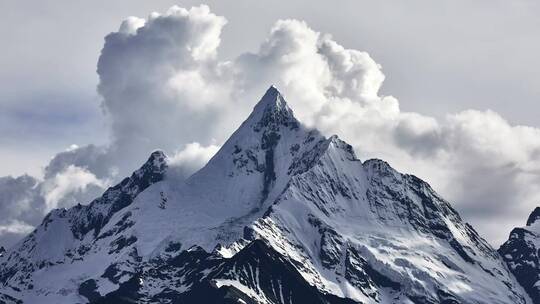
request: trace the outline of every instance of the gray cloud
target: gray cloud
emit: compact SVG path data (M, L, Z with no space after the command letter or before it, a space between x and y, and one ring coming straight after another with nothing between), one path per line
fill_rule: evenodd
M11 244L19 239L23 235L29 232L32 226L37 224L42 220L45 203L37 188L39 181L29 175L24 175L16 178L10 177L0 177L0 236L0 241L2 245L7 244Z

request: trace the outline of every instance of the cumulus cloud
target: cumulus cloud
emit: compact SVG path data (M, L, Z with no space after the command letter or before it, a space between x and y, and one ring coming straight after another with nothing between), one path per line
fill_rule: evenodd
M439 139L439 145L432 145L432 150L438 149L444 152L433 156L431 160L437 168L448 172L443 190L455 202L462 213L492 239L502 240L514 225L523 225L523 220L540 201L539 191L540 179L540 129L523 126L513 126L494 111L483 111L467 110L456 114L448 115L437 131ZM498 224L498 229L492 229L494 224Z
M130 158L118 159L117 165L123 169L132 168L145 159L149 152L158 147L168 152L172 152L185 143L197 141L208 145L216 125L208 122L213 118L217 118L227 104L227 96L220 96L229 86L221 75L227 65L216 62L217 48L220 42L221 31L226 22L225 18L212 14L207 6L194 7L188 10L174 6L164 14L153 13L147 19L129 18L121 24L119 31L107 35L97 68L100 79L98 89L103 98L103 107L112 126L112 153L120 155L132 154Z
M328 134L337 134L352 145L363 159L374 157L386 159L400 170L417 174L431 183L459 209L466 218L495 244L499 243L512 226L521 225L538 200L540 172L540 129L513 125L493 111L468 110L438 119L418 113L400 111L398 99L378 93L385 77L380 66L368 53L344 47L330 36L313 30L302 20L278 20L256 51L246 52L228 60L218 57L221 32L227 21L204 5L188 9L173 7L163 14L153 13L146 18L130 17L123 21L117 31L107 35L98 63L99 87L103 110L110 123L112 137L109 145L104 147L91 145L71 148L55 156L46 168L41 182L28 177L0 179L0 194L12 196L2 201L18 210L32 209L44 211L57 206L66 207L126 175L141 164L152 150L159 148L166 152L176 173L183 179L203 165L249 113L253 106L270 84L275 84L285 95L300 120ZM0 225L6 225L8 219L20 220L34 226L35 219L22 219L22 212L11 211ZM2 190L2 183L16 183L20 189L20 197L8 194L16 190ZM490 229L493 222L498 222L498 230Z
M220 147L215 145L203 146L199 143L196 142L187 144L184 149L180 150L169 158L170 171L182 179L186 178L205 165L216 153Z
M109 147L96 146L91 144L81 147L76 145L72 145L66 150L55 155L44 169L44 179L46 180L54 178L57 175L66 170L69 166L74 166L82 168L86 168L99 178L105 178L111 176L117 169L113 162Z
M69 165L66 169L55 175L54 178L47 180L41 184L41 193L45 199L46 207L46 212L63 205L71 206L82 201L86 200L79 195L86 194L90 199L106 187L109 182L98 179L94 174L83 168L72 165ZM90 191L89 188L94 188L96 191Z

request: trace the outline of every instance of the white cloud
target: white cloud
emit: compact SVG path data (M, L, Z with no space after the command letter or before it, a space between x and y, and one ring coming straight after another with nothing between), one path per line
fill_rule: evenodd
M180 175L180 178L185 178L189 176L202 167L216 154L220 147L215 145L202 146L197 142L186 144L185 148L179 151L169 158L169 162L170 170L174 172L175 174Z
M221 126L214 124L209 124L209 120L218 116L224 109L228 102L229 77L221 77L227 67L227 63L219 63L215 59L220 40L221 31L226 22L225 18L212 14L205 5L188 9L173 7L164 14L153 13L145 20L132 17L123 22L118 32L113 32L107 36L98 64L98 72L100 79L98 90L103 97L103 107L111 123L113 139L111 153L122 156L114 160L124 173L137 167L154 148L160 147L170 154L186 143L197 141L209 145L213 131Z
M80 148L77 144L72 144L64 151L69 152L76 150Z
M480 111L468 110L457 114L449 116L445 131L448 135L449 144L453 150L484 158L489 161L498 164L514 163L520 167L534 166L530 169L540 169L538 161L538 157L540 152L540 129L522 126L512 126L498 114L492 111Z
M145 19L136 17L134 16L130 16L123 21L120 26L118 32L127 35L135 35L137 30L145 25L146 21Z
M86 192L89 187L97 187L97 191L101 191L108 185L109 181L99 180L94 174L83 168L72 165L69 165L66 169L55 175L54 178L45 181L41 186L41 192L45 199L46 207L46 211L49 211L63 205L74 205L77 203L88 203L84 201L83 202L77 201L77 195ZM71 200L72 202L61 204L66 200Z
M219 60L218 51L225 18L211 13L207 5L188 9L173 7L164 14L153 13L146 19L130 17L123 22L118 31L108 34L98 63L99 91L103 98L103 108L110 122L113 139L109 147L86 146L73 148L58 154L46 168L42 190L47 210L55 206L68 206L75 195L79 198L90 189L102 188L107 180L127 175L141 164L152 150L159 147L172 156L171 163L184 177L204 164L246 116L269 85L274 84L283 92L300 120L328 134L337 134L353 145L361 158L376 157L385 159L402 171L414 173L430 182L460 210L462 214L494 242L499 242L513 226L522 224L527 214L540 199L536 185L540 185L540 128L512 125L495 112L467 110L438 119L417 113L400 111L398 99L378 93L385 77L379 64L365 52L343 47L330 36L314 31L305 22L296 20L279 20L256 52L246 52L228 61ZM489 224L495 220L500 224L497 232Z
M1 236L5 234L15 234L22 235L26 234L30 232L34 229L34 227L24 222L23 222L16 220L12 220L7 223L8 224L2 225L0 225L0 236Z

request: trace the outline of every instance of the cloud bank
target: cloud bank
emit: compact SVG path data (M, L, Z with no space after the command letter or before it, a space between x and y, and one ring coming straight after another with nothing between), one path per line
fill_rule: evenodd
M40 220L44 212L57 207L68 207L76 203L87 203L107 186L137 168L155 148L163 149L171 158L171 163L181 177L186 177L203 165L249 113L252 107L270 84L276 85L283 93L300 120L328 135L337 134L352 145L363 160L373 157L383 158L402 171L414 173L428 181L444 196L484 235L497 246L514 225L522 225L528 213L539 200L540 170L540 128L512 125L498 114L489 110L467 110L438 119L417 113L401 111L397 98L379 94L385 77L379 64L365 52L345 48L328 35L313 30L305 22L296 20L278 20L255 52L246 52L228 60L218 59L221 32L227 21L224 17L214 15L206 5L186 9L174 6L164 14L152 13L146 19L131 17L122 22L118 30L107 36L98 62L99 92L102 97L102 107L110 125L112 137L108 146L94 146L74 147L55 156L46 168L42 181L28 176L0 178L1 208L6 210L0 219L0 242L10 243Z

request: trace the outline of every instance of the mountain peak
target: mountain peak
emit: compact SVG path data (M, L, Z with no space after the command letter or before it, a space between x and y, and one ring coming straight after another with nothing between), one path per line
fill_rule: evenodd
M242 302L272 304L285 303L472 303L525 304L530 303L498 254L441 198L425 183L410 175L401 174L381 160L359 162L352 147L336 136L326 137L298 122L279 91L273 86L268 89L251 114L204 167L183 182L167 174L167 157L162 151L154 151L141 168L88 205L52 211L39 227L0 259L0 303L73 303L87 300L93 303L132 301L226 303L236 302L231 296L241 297ZM22 298L12 300L3 294Z
M271 85L267 90L261 99L256 106L256 108L259 107L265 107L269 106L274 107L280 107L284 104L286 104L280 91L273 85Z
M540 219L540 207L536 207L532 213L528 217L526 225L529 226L533 224L538 220Z
M255 106L253 111L248 120L254 124L254 128L257 132L266 127L270 127L271 129L275 129L281 125L288 127L292 129L298 128L299 122L294 116L293 112L289 107L283 96L276 87L272 85L260 100Z
M167 157L163 151L159 150L154 150L150 155L148 159L144 165L137 171L158 173L163 173L167 168Z

